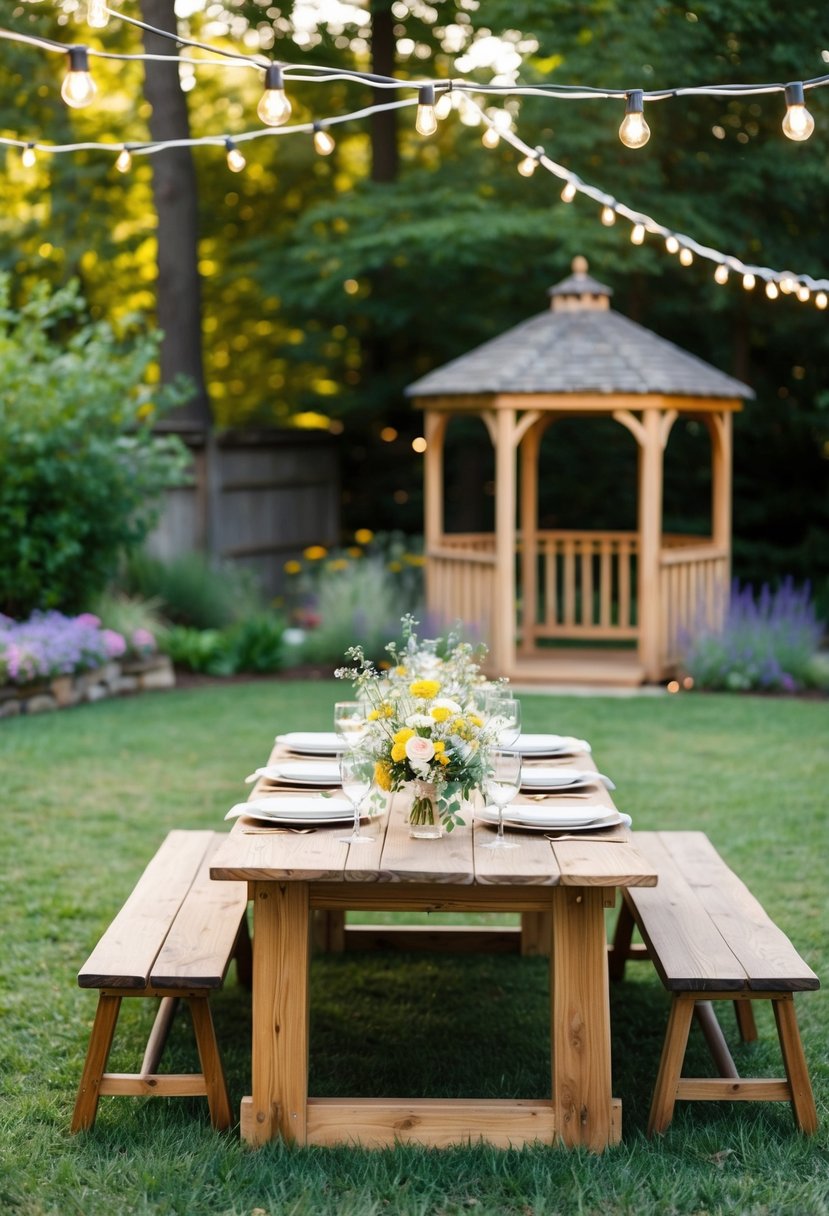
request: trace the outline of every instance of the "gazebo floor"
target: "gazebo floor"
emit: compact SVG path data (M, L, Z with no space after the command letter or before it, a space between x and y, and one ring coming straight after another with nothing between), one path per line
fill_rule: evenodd
M538 650L533 654L518 654L510 674L512 680L527 683L566 684L588 684L632 687L645 683L645 672L634 649L575 648Z

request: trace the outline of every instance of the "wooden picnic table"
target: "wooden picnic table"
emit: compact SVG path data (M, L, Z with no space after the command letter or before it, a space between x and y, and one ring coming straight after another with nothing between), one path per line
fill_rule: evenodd
M254 907L252 1026L252 1094L241 1101L241 1135L249 1144L260 1145L280 1134L288 1142L317 1145L350 1141L374 1148L408 1141L437 1146L482 1139L502 1148L537 1141L602 1150L621 1136L621 1104L611 1093L610 1024L604 908L614 906L616 887L655 885L656 872L637 850L627 829L549 839L542 833L508 832L521 847L507 850L483 849L493 829L471 820L440 840L411 839L405 820L405 796L395 795L382 815L367 825L377 844L348 845L339 841L343 828L319 828L308 834L253 830L250 821L239 819L214 857L210 875L217 880L247 880ZM506 1099L308 1098L309 974L312 913L314 909L521 913L545 927L550 956L552 1096L549 1100ZM594 768L588 755L578 756L579 767ZM261 781L252 793L260 798L267 790ZM603 788L596 798L614 805ZM269 763L286 754L276 746Z

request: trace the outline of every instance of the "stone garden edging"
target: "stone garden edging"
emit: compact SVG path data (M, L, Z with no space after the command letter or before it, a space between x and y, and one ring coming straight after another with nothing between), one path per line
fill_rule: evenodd
M48 712L118 696L153 690L168 689L175 686L175 673L170 659L165 655L138 661L111 661L99 668L78 674L64 675L19 686L7 684L0 687L0 718Z

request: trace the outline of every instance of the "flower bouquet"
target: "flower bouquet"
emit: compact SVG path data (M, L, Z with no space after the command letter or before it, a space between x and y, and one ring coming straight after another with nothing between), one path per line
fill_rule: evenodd
M486 651L459 640L456 635L420 642L415 632L416 621L409 615L402 619L404 643L402 650L395 642L385 647L390 657L388 670L378 670L359 646L350 648L346 656L356 662L356 668L340 668L335 675L353 680L356 692L366 704L369 732L362 745L373 757L375 781L382 790L395 792L410 787L413 799L408 819L414 833L433 824L449 831L462 822L461 803L484 783L488 748L494 741L494 732L474 706L474 692L485 684L478 661Z

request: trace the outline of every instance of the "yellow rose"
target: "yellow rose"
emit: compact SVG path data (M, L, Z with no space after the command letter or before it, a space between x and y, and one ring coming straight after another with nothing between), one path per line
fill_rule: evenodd
M427 700L435 697L440 689L440 685L437 681L425 679L421 679L413 682L409 687L409 691L415 698Z
M406 759L406 746L404 742L398 742L393 745L391 751L391 757L393 761L398 762L402 761Z

